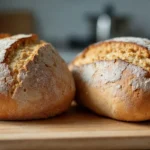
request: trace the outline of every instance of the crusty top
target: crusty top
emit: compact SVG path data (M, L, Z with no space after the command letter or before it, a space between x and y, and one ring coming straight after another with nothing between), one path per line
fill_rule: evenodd
M26 41L26 39L30 40L32 39L36 39L36 35L30 34L28 35L20 34L18 35L17 35L9 37L2 39L0 39L0 63L4 61L5 59L6 56L7 58L7 52L14 47L20 46L18 45L21 44Z
M95 62L101 60L116 60L118 59L123 60L127 62L141 67L146 70L150 72L150 40L144 38L128 37L119 37L121 38L116 38L108 40L91 45L87 48L79 55L78 55L72 63L72 65L78 66Z
M6 95L10 94L10 93L12 89L12 84L13 86L16 79L14 71L10 68L10 64L11 62L8 63L7 58L11 56L14 52L15 51L22 45L24 45L28 43L31 43L37 41L37 36L32 34L26 35L22 34L18 34L20 35L17 35L0 39L0 70L0 93L6 94Z

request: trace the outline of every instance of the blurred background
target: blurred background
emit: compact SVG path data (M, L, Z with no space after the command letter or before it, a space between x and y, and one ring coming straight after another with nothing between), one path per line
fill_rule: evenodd
M41 39L45 40L53 44L57 49L62 57L68 62L72 60L75 56L75 55L81 51L90 44L96 42L108 39L113 37L126 36L130 36L143 37L150 38L150 0L127 0L123 1L119 0L0 0L0 32L5 33L17 34L20 33L37 33Z

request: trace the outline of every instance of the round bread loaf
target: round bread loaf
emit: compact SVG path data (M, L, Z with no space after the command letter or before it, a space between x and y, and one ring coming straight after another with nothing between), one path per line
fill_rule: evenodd
M70 105L73 99L75 90L74 81L72 76L63 60L55 50L52 45L43 41L38 40L37 36L33 34L27 35L21 34L0 39L0 120L17 120L36 119L45 118L59 114L65 111Z
M150 120L150 40L146 39L130 37L124 37L120 38L116 38L102 42L98 43L92 45L87 48L74 59L70 65L70 70L72 70L76 85L77 92L76 97L78 103L92 110L98 114L113 118L118 120L127 121L139 121Z

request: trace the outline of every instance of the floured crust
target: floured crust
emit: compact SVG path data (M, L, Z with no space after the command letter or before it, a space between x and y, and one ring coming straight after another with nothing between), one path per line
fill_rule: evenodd
M150 40L146 38L132 37L117 37L119 38L115 38L108 40L105 41L107 42L112 41L121 42L130 43L134 43L143 47L148 48L146 49L150 50Z
M76 85L77 91L76 97L78 103L83 105L89 108L98 114L102 115L116 119L126 121L139 121L150 120L150 76L149 65L144 66L140 65L148 60L149 60L149 40L145 39L129 38L117 38L98 43L88 47L87 49L77 56L69 66L70 69L73 73ZM132 57L135 58L137 57L142 63L137 63L131 60L131 61L126 57L128 59L123 59L124 53L121 54L120 51L125 48L126 54L131 54L130 51L134 50ZM107 56L110 52L114 52L117 48L116 54L120 57L113 57L109 59ZM137 56L138 54L142 55L141 59ZM102 49L103 51L98 50Z
M1 39L0 40L0 63L2 62L6 63L4 62L7 61L7 57L11 51L15 50L16 49L21 45L26 45L24 44L31 43L37 41L37 36L33 34L26 35L22 34L18 34L20 35L17 35Z
M19 44L11 42L7 38L7 46L3 46L6 48L4 55L5 53L3 60L0 65L0 108L0 119L5 120L15 120L36 119L45 118L59 114L66 110L70 105L72 100L73 100L75 89L74 85L74 81L71 74L68 69L66 64L55 50L51 45L45 42L39 43L37 40L37 36L31 35L18 35L10 39ZM12 71L9 67L10 67L8 61L5 61L7 57L11 54L10 49L13 50L20 45L20 42L23 47L27 44L33 43L37 42L37 46L34 54L30 61L28 61L18 70L17 77L17 81L18 81L17 85L11 94L8 92L12 87L14 83L14 75ZM7 56L7 49L10 52ZM1 44L1 39L0 43Z
M9 94L11 90L14 83L13 72L10 70L9 65L8 59L11 54L21 45L23 46L24 45L28 43L31 43L37 41L37 36L35 35L29 34L31 35L25 35L21 34L19 35L13 36L1 39L0 40L0 66L1 70L0 70L2 75L0 77L0 91L1 93L5 93L5 95L7 95L12 96ZM7 80L8 79L10 80Z
M129 121L142 121L150 119L150 85L150 74L146 71L141 68L125 62L120 60L115 61L100 61L95 63L79 66L74 67L73 72L76 84L77 92L76 98L79 103L89 108L99 114L116 119L120 120ZM116 68L120 68L117 70L116 72Z

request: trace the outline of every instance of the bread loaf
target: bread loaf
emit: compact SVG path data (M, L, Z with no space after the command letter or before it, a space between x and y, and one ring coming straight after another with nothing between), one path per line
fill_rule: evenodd
M102 42L97 43L92 45L87 48L74 59L70 65L70 70L72 70L76 85L77 90L76 97L78 103L92 110L98 114L102 115L116 119L126 121L139 121L150 120L150 40L142 38L126 37L116 38Z
M21 34L17 35L0 39L0 120L17 120L36 119L45 118L59 114L65 111L69 107L74 96L75 89L74 84L73 78L67 67L67 66L63 60L55 50L51 44L45 42L38 39L37 35L32 34L26 35Z

